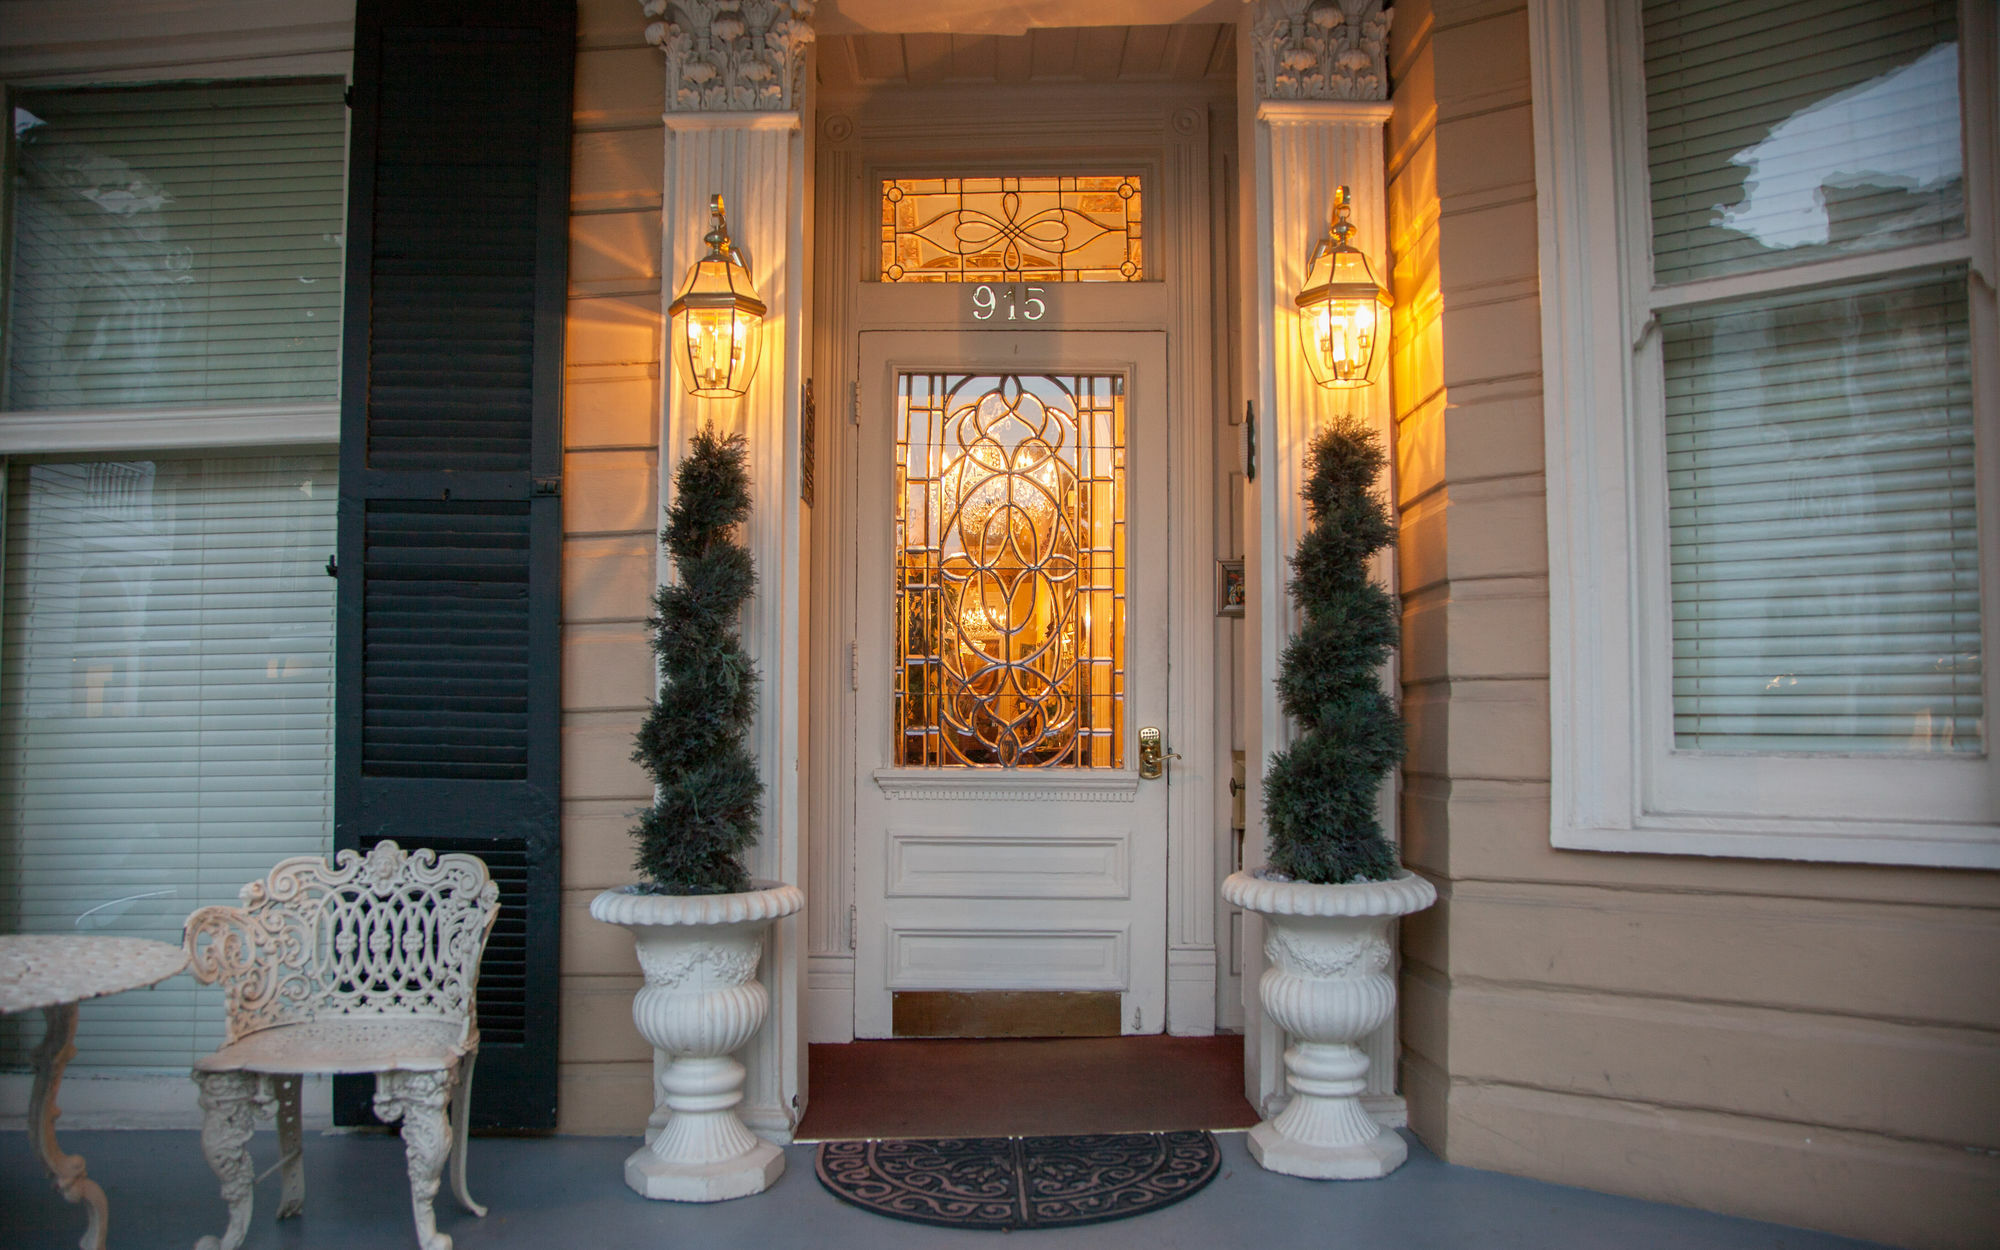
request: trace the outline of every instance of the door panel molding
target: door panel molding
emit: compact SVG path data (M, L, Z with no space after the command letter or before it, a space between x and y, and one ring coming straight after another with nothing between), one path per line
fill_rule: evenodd
M1081 926L1067 929L1020 929L973 927L899 928L886 948L888 990L1122 990L1131 980L1132 938L1129 928L1089 928ZM885 1017L891 1006L886 994L882 1006ZM1033 969L1031 978L1020 975L1023 968ZM879 1035L890 1036L886 1026Z
M915 769L876 769L872 777L884 797L894 799L971 800L1047 802L1066 801L1129 803L1134 801L1141 785L1137 771L1120 770L1086 774L1030 771L1006 775L966 774Z
M1006 838L972 831L909 830L892 828L885 832L886 858L885 895L898 898L1130 899L1133 888L1130 869L1132 831L1125 829L1064 836Z

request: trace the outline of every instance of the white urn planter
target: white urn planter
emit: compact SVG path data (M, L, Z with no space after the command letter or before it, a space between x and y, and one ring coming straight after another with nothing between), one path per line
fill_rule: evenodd
M1394 1015L1397 991L1388 936L1390 921L1429 907L1437 897L1433 885L1405 869L1390 881L1324 885L1268 880L1237 871L1226 879L1221 890L1227 901L1263 916L1268 964L1259 986L1263 1009L1292 1039L1283 1057L1293 1097L1277 1115L1256 1125L1248 1135L1249 1152L1266 1170L1314 1179L1369 1179L1387 1175L1406 1161L1407 1147L1400 1135L1376 1122L1360 1103L1370 1059L1355 1044Z
M747 1069L731 1056L757 1033L768 1013L768 995L757 975L766 931L775 920L802 910L805 895L796 886L777 884L741 893L713 895L650 895L630 886L601 892L590 904L593 918L626 927L634 936L645 983L634 998L633 1017L641 1036L671 1060L656 1081L656 1107L668 1111L660 1130L625 1162L625 1180L647 1198L713 1203L755 1194L769 1187L785 1169L780 1148L755 1136L737 1116Z

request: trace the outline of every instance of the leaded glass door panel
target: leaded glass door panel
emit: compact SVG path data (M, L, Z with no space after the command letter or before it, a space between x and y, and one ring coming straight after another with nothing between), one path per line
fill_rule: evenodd
M1119 1032L1159 1032L1164 1019L1166 784L1138 774L1138 730L1166 724L1164 336L1144 333L863 333L858 547L856 1036L896 1036L898 1012L920 997L947 994L1065 995L1115 1015Z
M895 762L907 767L1116 768L1122 764L1125 592L1124 380L1119 373L1047 374L899 371L896 378L895 657Z

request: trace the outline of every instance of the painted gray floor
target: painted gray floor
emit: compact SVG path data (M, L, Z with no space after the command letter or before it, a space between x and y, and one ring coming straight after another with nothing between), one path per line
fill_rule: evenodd
M1143 1247L1147 1250L1366 1247L1370 1250L1857 1250L1868 1243L1446 1165L1415 1144L1408 1165L1386 1180L1356 1183L1310 1182L1263 1173L1246 1154L1242 1134L1223 1134L1223 1173L1205 1190L1170 1209L1115 1223L1055 1232L958 1233L882 1218L839 1204L813 1178L811 1147L790 1148L786 1175L765 1195L709 1207L648 1202L623 1186L620 1167L635 1141L603 1138L475 1139L470 1151L470 1187L492 1212L482 1221L440 1196L440 1226L464 1250L608 1250L626 1246L682 1250L800 1247L829 1250L995 1250L1028 1242L1065 1248ZM381 1135L308 1135L308 1202L304 1216L279 1224L270 1219L278 1178L266 1178L245 1250L400 1250L414 1247L400 1141ZM194 1132L82 1131L59 1135L66 1149L82 1154L111 1199L111 1250L191 1247L200 1235L221 1233L225 1213ZM83 1230L82 1210L61 1201L19 1131L0 1134L0 1246L7 1250L71 1250ZM255 1144L261 1168L275 1158L274 1134L261 1131Z

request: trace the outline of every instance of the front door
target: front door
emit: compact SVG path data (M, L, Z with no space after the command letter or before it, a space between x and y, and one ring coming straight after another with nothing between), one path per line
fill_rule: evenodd
M1035 1032L1036 1013L1052 1013L1048 1032L1159 1033L1165 1020L1166 762L1149 763L1167 719L1165 335L1122 332L868 332L861 337L856 776L856 1037L983 1030L911 1024L941 1009L1013 1021L1003 1032Z

